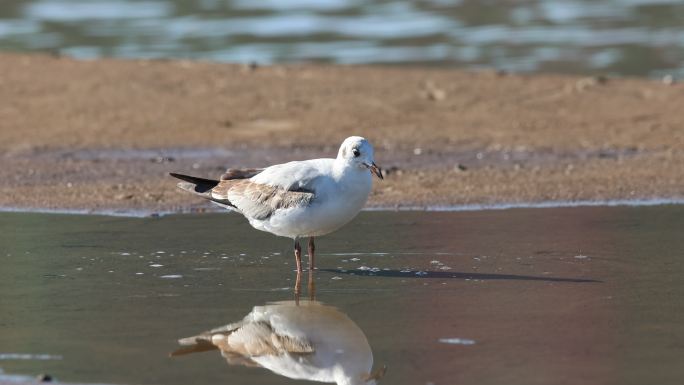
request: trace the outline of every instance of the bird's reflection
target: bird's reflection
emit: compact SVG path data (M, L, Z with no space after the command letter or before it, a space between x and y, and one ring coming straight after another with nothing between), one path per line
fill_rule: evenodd
M307 276L308 280L307 284L309 295L309 300L314 302L315 298L315 279L314 274L315 274L313 269L309 269ZM293 291L294 295L295 301L298 305L301 295L302 289L301 290L302 284L302 272L298 270L296 276L295 286Z
M362 330L345 314L336 308L311 299L300 301L297 294L296 300L277 302L255 307L243 320L213 329L196 336L180 339L181 348L173 352L170 356L176 356L218 349L229 364L265 368L277 374L290 378L349 385L356 384L374 384L384 375L385 367L372 373L373 355L367 339ZM314 298L314 292L310 291L310 298Z

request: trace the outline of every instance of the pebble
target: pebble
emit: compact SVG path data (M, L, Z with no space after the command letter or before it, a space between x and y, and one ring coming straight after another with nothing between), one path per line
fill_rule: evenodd
M662 82L663 84L668 85L672 85L676 83L676 81L673 75L669 74L664 76L663 75Z
M454 166L453 170L457 172L461 172L469 170L468 169L465 165L458 163Z

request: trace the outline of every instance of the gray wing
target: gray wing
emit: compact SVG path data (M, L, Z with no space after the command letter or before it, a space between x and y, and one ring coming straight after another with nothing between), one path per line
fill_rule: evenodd
M169 355L176 356L212 350L220 350L222 355L230 364L250 366L259 366L251 358L267 355L281 355L286 353L295 354L307 354L314 353L314 349L310 341L300 338L277 334L268 322L240 322L212 330L193 337L183 338L178 341L182 347Z
M265 168L258 168L236 169L232 168L227 170L224 174L221 175L220 180L248 179L262 172Z
M315 197L315 192L303 189L292 190L288 190L278 186L272 186L254 182L248 179L232 179L230 180L224 180L211 190L211 197L216 200L221 200L228 201L248 218L260 220L267 219L278 210L299 207L304 207L310 204Z
M279 334L266 322L262 322L246 323L231 333L230 340L226 339L224 344L219 343L219 348L224 352L228 352L237 353L246 357L255 357L267 355L280 355L285 353L300 354L314 353L314 349L310 341L306 339L293 337Z
M334 159L315 159L311 160L291 162L272 166L264 169L253 168L249 169L230 169L222 175L219 181L172 173L171 175L184 181L179 187L217 203L227 208L237 210L250 219L262 220L271 217L277 210L308 206L316 197L316 185L319 180L327 175L325 171L329 171L334 163Z

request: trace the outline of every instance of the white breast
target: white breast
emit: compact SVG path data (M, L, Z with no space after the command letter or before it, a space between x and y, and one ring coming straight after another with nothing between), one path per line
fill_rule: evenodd
M369 172L361 170L352 170L337 180L332 179L322 180L320 184L314 184L316 196L309 206L298 208L279 210L270 217L261 221L249 221L255 228L291 238L297 237L318 236L325 235L338 229L353 219L365 205L372 187L372 178Z

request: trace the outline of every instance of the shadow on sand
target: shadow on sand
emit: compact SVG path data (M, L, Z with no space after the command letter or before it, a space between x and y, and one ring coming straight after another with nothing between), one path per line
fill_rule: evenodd
M444 279L497 280L514 280L533 281L556 282L581 283L602 283L602 281L590 279L576 278L546 277L521 275L488 273L470 273L456 272L434 271L412 271L408 272L395 270L382 270L378 271L364 270L321 269L319 271L341 274L363 276L372 276L396 278L421 278Z

